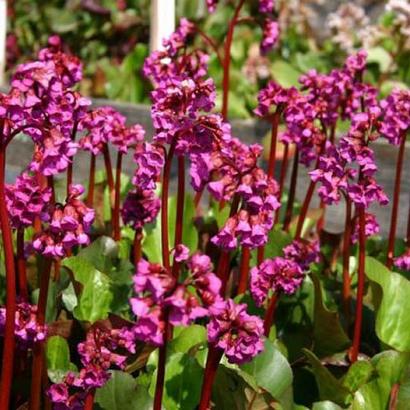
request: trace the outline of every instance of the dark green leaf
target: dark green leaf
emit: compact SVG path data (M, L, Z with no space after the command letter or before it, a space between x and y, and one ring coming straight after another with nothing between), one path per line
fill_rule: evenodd
M169 347L172 351L176 352L187 353L191 348L201 344L205 344L207 340L207 333L205 328L206 327L194 324L186 328L183 328L179 334L175 336L173 340L169 343Z
M67 341L63 337L59 336L52 336L47 339L46 349L46 353L47 369L49 378L55 383L61 382L67 372L72 369L72 365L70 362L70 356L69 347Z

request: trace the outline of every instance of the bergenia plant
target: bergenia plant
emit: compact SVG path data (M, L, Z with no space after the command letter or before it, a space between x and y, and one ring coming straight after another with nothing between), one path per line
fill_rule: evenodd
M366 81L367 53L363 50L349 56L342 66L325 73L312 70L300 76L298 87L286 87L273 80L261 87L254 110L256 121L270 129L267 154L259 143L246 144L236 136L228 120L232 39L237 24L260 24L263 34L260 51L267 53L279 42L276 1L259 1L258 7L240 0L234 3L224 43L219 45L197 25L183 18L174 33L146 59L142 72L151 82L153 136L110 106L95 106L80 94L76 86L83 76L80 59L64 53L59 37L51 36L48 47L39 52L37 60L18 66L11 80L9 91L0 95L0 218L5 279L5 305L0 308L0 331L2 338L0 410L12 408L48 409L137 408L170 409L279 408L379 408L405 408L405 395L399 387L408 383L410 341L406 313L410 298L410 221L399 221L400 195L410 117L410 91L398 88L382 98L377 86ZM377 237L384 230L374 211L390 202L379 179L376 150L381 138L398 147L388 240ZM14 148L13 139L24 133L33 143L32 159L14 181L6 181L6 154ZM192 45L196 36L212 47L221 65L223 88L220 113L214 81L208 75L208 54ZM340 203L345 207L343 229L336 235L327 231L328 208ZM74 171L81 151L89 161L89 180ZM131 175L124 174L123 163L128 156L136 168ZM408 224L406 241L397 238L398 224ZM224 6L223 2L206 1L209 12ZM297 185L307 182L305 197L297 198ZM117 152L114 171L110 155ZM306 395L304 384L315 390ZM315 198L319 208L311 212ZM30 387L23 390L21 379ZM105 167L97 174L99 162Z

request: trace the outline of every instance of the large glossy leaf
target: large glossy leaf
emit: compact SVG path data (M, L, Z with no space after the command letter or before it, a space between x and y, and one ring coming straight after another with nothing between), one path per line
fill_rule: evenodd
M388 405L392 387L396 383L408 382L408 372L410 361L410 353L401 353L393 351L385 351L375 356L370 360L376 370L377 376L376 378L363 386L355 393L352 405L352 410L385 409ZM402 400L401 406L404 404ZM404 409L408 407L400 407ZM409 404L407 402L405 406Z
M275 399L279 400L282 396L291 386L293 377L291 368L287 360L274 345L270 340L266 339L265 342L264 351L253 359L252 361L239 367L245 372L253 377L258 386L269 392Z
M313 353L306 349L302 349L311 365L318 386L320 398L322 400L327 400L332 401L338 404L343 406L348 403L351 397L350 391L344 386L342 382L335 377L320 361Z
M135 379L130 374L119 371L112 371L110 380L100 389L97 389L95 398L95 402L102 410L152 410L152 399L148 393L146 387L139 385Z
M190 349L198 345L205 344L207 340L207 333L205 327L195 324L183 329L177 335L174 329L174 336L173 340L169 344L169 349L175 352L187 353Z
M311 275L314 284L315 294L314 327L314 348L315 354L321 357L342 351L350 345L349 339L345 333L340 323L338 313L327 309L323 302L322 288L319 280L315 274Z
M342 408L338 405L337 404L330 401L322 401L320 402L315 402L313 405L312 410L342 410Z
M80 283L82 288L78 299L78 303L75 307L73 312L76 319L84 321L93 322L103 319L106 319L110 310L110 306L113 298L113 294L111 290L111 281L109 277L94 267L94 265L86 259L80 256L74 256L64 260L63 265L72 271L75 281Z
M383 264L371 257L366 257L366 274L369 279L381 287L382 291L382 295L381 302L377 301L375 306L377 310L376 317L376 332L378 337L386 344L400 351L410 351L410 316L408 312L410 312L410 281L398 273L392 272L386 268Z
M282 60L275 60L271 67L271 72L274 79L281 85L285 87L297 86L299 77L300 76L300 72L296 70L293 66L286 62Z
M161 212L154 223L146 225L143 243L143 250L146 254L151 262L158 263L162 262L161 228ZM187 246L192 251L197 250L198 240L198 234L193 222L195 215L195 209L192 197L190 195L186 195L184 205L183 239L183 244ZM170 247L173 247L175 231L176 209L176 197L174 196L168 200L168 231Z

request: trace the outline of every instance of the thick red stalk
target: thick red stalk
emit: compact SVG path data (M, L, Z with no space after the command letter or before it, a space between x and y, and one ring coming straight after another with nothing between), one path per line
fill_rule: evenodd
M87 194L86 203L88 207L93 208L94 199L95 181L96 156L93 154L91 154L90 162L89 179L88 193Z
M313 195L316 186L316 182L312 181L311 181L308 188L300 213L299 217L298 218L296 231L295 236L295 240L299 239L301 238L304 222L306 218Z
M168 320L168 314L165 314L165 318L164 320L166 324L164 331L164 342L162 346L160 346L159 351L158 363L157 372L157 376L155 392L153 410L162 410L162 400L164 385L165 378L166 356L167 344L169 337L171 329Z
M135 232L133 247L133 259L134 265L138 265L136 264L141 260L142 254L142 240L143 236L142 229L136 229Z
M222 107L221 112L224 119L227 119L228 107L229 92L230 80L231 48L235 26L237 22L241 8L243 7L245 0L240 0L238 4L235 9L234 14L231 21L230 21L224 47L223 73L222 88L223 92L222 103Z
M73 178L73 162L71 161L68 165L67 172L67 176L66 187L67 197L69 194L69 188L72 184ZM72 132L71 136L71 140L74 141L75 141L78 125L76 121L75 123Z
M350 199L346 194L345 198L346 208L345 225L343 241L343 284L342 297L344 312L347 320L349 321L350 315L351 288L351 282L349 270L350 252L351 233L352 213L352 204Z
M5 177L6 155L5 148L0 146L0 223L2 234L3 248L5 261L6 283L6 316L4 334L4 340L0 386L0 410L8 410L9 406L13 374L15 335L16 291L16 274L14 260L13 243L5 197Z
M17 231L17 272L19 296L23 301L28 302L28 288L26 268L26 262L24 252L24 228L18 228Z
M107 184L109 189L110 195L110 205L112 209L115 187L114 178L112 170L111 156L110 155L109 149L107 144L105 144L103 150L104 161L107 177Z
M209 403L211 399L212 393L212 389L215 378L217 372L218 366L223 354L223 350L212 345L209 346L209 347L206 365L204 375L202 387L200 403L198 409L199 410L209 410Z
M267 309L265 313L264 324L264 334L267 338L268 337L274 320L274 316L278 299L278 295L277 294L273 294L269 302L268 308Z
M387 257L386 264L387 268L391 269L393 265L395 239L397 227L398 211L400 195L402 174L404 157L406 138L405 133L401 137L401 141L399 149L398 158L396 164L396 170L394 190L392 209L390 227L388 242Z
M174 155L175 147L175 143L172 143L169 150L164 166L163 175L162 185L161 200L161 234L162 256L163 265L166 269L170 268L169 240L168 223L168 201L169 185L171 169L172 160Z
M183 218L184 211L185 189L185 161L184 156L180 155L178 158L178 181L177 196L177 200L176 219L175 226L174 249L177 245L182 244L184 219ZM174 260L172 270L173 275L177 278L179 273L179 263Z
M94 406L94 402L95 390L93 389L87 393L84 406L84 410L92 410Z
M229 270L230 252L223 250L220 255L218 263L218 268L216 274L221 280L222 284L221 289L221 295L224 296L225 294L227 283L229 279ZM235 195L232 202L229 217L231 217L236 214L239 206L240 199L238 195Z
M279 179L279 190L278 197L281 202L286 177L288 164L289 154L289 146L286 142L284 145L284 150ZM278 224L279 218L280 213L278 209L275 214L274 224Z
M245 293L248 287L248 279L249 273L250 257L251 253L250 252L250 248L245 246L242 246L242 253L240 265L240 273L239 277L238 292L237 290L238 295Z
M276 111L273 115L272 122L271 137L270 152L269 156L268 169L267 173L269 177L274 177L276 161L276 156L277 140L279 121L280 117L280 113L277 109Z
M113 236L114 240L118 242L121 238L120 219L120 210L121 188L121 182L122 160L123 154L119 151L117 155L116 172L114 201L113 224Z
M42 375L44 363L44 341L35 343L33 350L33 357L32 370L30 396L29 410L40 410L41 402L41 397ZM47 303L47 299L49 284L52 259L46 259L44 268L40 274L40 286L39 297L37 307L37 315L36 320L39 325L45 325L45 318Z
M399 394L400 390L400 383L394 383L390 391L390 395L389 402L388 410L396 410L398 405Z
M299 152L296 146L294 157L290 184L288 200L285 215L283 229L286 231L288 231L292 217L295 198L298 172L299 156Z
M359 250L358 273L358 278L356 302L355 321L353 340L353 344L349 354L351 362L357 361L359 352L361 336L363 306L363 302L365 279L365 259L366 253L365 218L365 209L361 206L358 210L359 220Z

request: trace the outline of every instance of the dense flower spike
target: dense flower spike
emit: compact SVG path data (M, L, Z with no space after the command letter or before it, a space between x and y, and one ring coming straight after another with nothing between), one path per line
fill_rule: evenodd
M259 0L259 11L262 13L272 13L274 9L275 5L275 0Z
M237 304L231 299L224 301L217 301L210 309L210 321L207 327L208 333L208 339L210 343L223 350L227 358L230 363L241 364L249 361L263 350L263 322L259 317L250 315L246 312L246 304Z
M319 241L308 241L300 239L294 241L283 249L284 257L295 262L301 267L303 271L307 271L312 263L318 263L320 260L320 246Z
M296 262L290 259L286 259L281 257L277 257L273 259L268 259L263 262L258 267L254 267L251 271L251 275L250 288L252 296L257 304L257 305L261 306L269 296L270 292L291 294L295 293L302 283L304 278L304 273L302 267Z
M404 271L409 271L410 273L410 249L407 250L407 251L400 256L394 259L394 265L398 268Z
M410 128L410 91L397 89L392 92L386 99L381 101L380 105L383 110L383 120L380 127L380 132L391 144L398 145L400 144L401 139L406 137L406 133Z
M206 4L209 12L212 13L216 10L216 5L217 7L218 0L206 0Z
M89 234L95 215L94 210L86 207L79 197L84 191L82 185L72 185L69 190L69 194L64 205L58 203L49 207L49 211L43 220L49 226L34 236L32 245L35 251L45 256L50 257L57 258L66 256L68 250L72 249L74 246L88 244L90 240Z
M47 332L47 326L42 326L38 324L36 319L37 311L37 306L26 303L18 303L15 318L15 333L17 344L17 348L24 350L32 348L35 342L45 340ZM0 334L4 333L6 311L5 308L0 308Z
M38 178L24 171L16 180L15 184L6 186L6 200L11 224L14 229L25 228L33 225L36 217L45 218L46 208L51 198L51 190L48 188L41 188L38 182Z
M141 260L137 266L137 271L134 277L134 289L137 296L130 300L132 309L138 320L133 330L136 338L150 343L154 345L162 345L164 341L164 332L167 319L172 326L187 326L195 320L208 315L208 307L218 298L221 285L220 281L211 270L211 263L209 257L199 254L195 254L187 260L187 248L183 247L177 250L176 255L180 263L185 261L189 270L189 274L183 282L179 283L172 273L160 265Z
M368 237L378 234L380 230L380 227L375 215L371 213L366 212L365 217L365 236ZM359 239L359 223L358 218L355 218L353 231L351 235L351 242L353 243L357 243Z
M297 92L296 88L292 87L288 89L283 87L274 81L269 81L266 87L261 90L258 95L258 106L254 111L257 115L261 117L265 117L269 114L274 114L270 109L274 108L274 110L282 111L286 105L292 98Z
M53 384L48 391L48 395L53 403L55 409L62 410L80 409L84 408L84 403L87 393L97 388L101 387L109 380L110 376L109 369L113 367L124 369L127 356L116 352L120 349L126 352L134 353L134 341L132 333L127 329L109 329L95 326L88 331L86 340L78 345L78 352L81 358L81 362L84 367L76 374L69 372L61 383Z
M276 45L279 39L280 32L279 31L279 26L278 22L268 19L266 19L264 23L263 30L263 36L260 47L261 51L261 54L265 54L272 50Z

